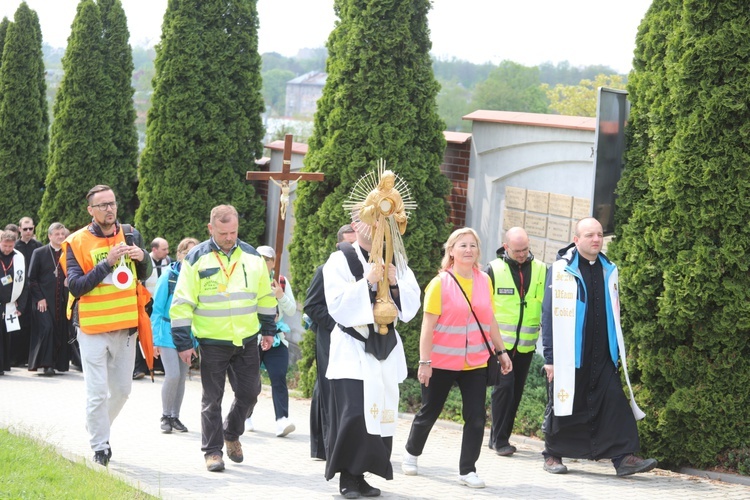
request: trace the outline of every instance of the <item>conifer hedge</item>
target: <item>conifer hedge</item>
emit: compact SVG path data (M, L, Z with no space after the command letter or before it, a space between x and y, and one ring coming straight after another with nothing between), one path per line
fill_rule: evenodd
M750 14L744 1L655 0L640 27L629 88L632 111L625 175L619 186L617 237L610 253L620 267L624 327L636 368L637 396L648 417L639 424L643 449L668 465L713 466L723 451L750 447L747 404L750 399L750 178L750 64Z
M46 172L46 158L49 139L48 132L49 119L47 111L45 73L42 52L42 36L37 15L24 1L16 10L13 23L5 21L0 26L0 36L4 42L2 49L2 66L0 72L0 210L6 222L17 222L22 216L29 216L37 220L37 213L41 201L43 185Z
M265 107L261 95L260 58L258 51L258 18L255 0L187 0L169 3L162 26L162 39L156 50L154 92L147 122L146 147L142 155L139 176L138 197L141 203L136 213L136 224L148 240L157 236L166 238L173 245L186 236L207 238L206 226L211 208L220 204L234 204L240 215L240 238L254 245L260 244L264 231L265 207L251 185L244 182L246 172L257 168L254 161L262 155L263 124L260 117Z
M327 81L319 100L304 170L325 172L325 182L300 182L294 207L296 223L290 249L291 269L296 296L302 301L316 267L324 262L335 248L337 229L350 221L342 206L357 180L364 174L375 169L379 157L387 160L387 166L407 181L418 207L410 219L404 239L410 264L423 288L435 275L443 253L442 246L449 233L446 197L450 190L450 182L439 170L445 146L444 125L437 112L436 98L439 88L432 72L427 14L430 7L429 0L342 0L336 2L334 8L339 19L328 40ZM409 367L414 368L417 360L420 314L407 325L399 324L398 329L404 339ZM315 376L308 371L313 358L308 352L300 365L302 376Z

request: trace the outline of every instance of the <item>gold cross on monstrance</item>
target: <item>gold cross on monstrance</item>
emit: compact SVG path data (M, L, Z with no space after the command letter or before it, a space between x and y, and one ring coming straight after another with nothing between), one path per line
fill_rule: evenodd
M317 172L305 172L291 173L292 140L293 136L290 134L286 134L284 144L282 170L279 172L270 172L248 171L246 174L246 180L261 180L270 181L280 187L281 191L276 232L276 241L275 245L276 257L274 272L274 276L280 276L281 257L284 250L284 238L286 215L291 211L290 200L291 185L299 181L309 181L318 182L324 180L324 174Z

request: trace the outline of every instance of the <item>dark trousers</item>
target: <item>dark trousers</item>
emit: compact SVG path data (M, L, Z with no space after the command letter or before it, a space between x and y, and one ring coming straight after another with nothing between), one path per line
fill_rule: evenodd
M491 402L492 424L488 446L495 450L509 445L509 438L512 432L517 412L523 393L531 362L535 352L526 353L508 352L512 356L513 370L507 374L501 374L500 382L492 389Z
M264 365L267 371L271 382L272 392L272 396L276 420L284 417L288 417L288 409L289 403L287 383L286 379L288 367L289 355L288 347L282 343L281 344L266 351L264 351L259 347L260 362ZM250 417L252 413L252 408L247 416Z
M433 368L428 388L422 385L422 406L413 421L408 439L405 447L407 452L416 456L421 455L431 429L441 413L450 390L455 382L459 387L462 398L462 414L464 422L459 468L459 474L464 475L476 471L475 464L479 457L481 450L486 418L485 405L487 374L487 368L458 371L452 371Z
M202 450L206 456L213 454L222 454L223 440L236 441L244 432L244 422L247 414L255 406L261 387L260 380L258 351L255 342L250 342L246 347L201 345L201 360L200 367L202 387L202 406L201 415L202 437ZM221 405L227 375L235 397L230 409L222 425L222 412Z
M20 325L20 329L12 332L8 332L9 342L10 346L9 351L10 362L11 366L21 367L27 364L29 357L31 322L31 299L27 304L26 310L22 311L18 319Z

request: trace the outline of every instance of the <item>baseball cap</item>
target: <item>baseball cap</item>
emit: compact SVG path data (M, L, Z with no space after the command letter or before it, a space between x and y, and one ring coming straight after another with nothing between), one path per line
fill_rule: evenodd
M260 246L256 249L259 254L265 258L270 259L275 259L276 255L275 251L272 247L263 245L264 246Z

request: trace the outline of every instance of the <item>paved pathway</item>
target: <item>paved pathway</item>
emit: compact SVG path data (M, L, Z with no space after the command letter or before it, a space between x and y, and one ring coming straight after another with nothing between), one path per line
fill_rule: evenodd
M327 482L323 479L324 463L309 458L309 400L291 398L290 411L298 430L285 438L275 438L272 401L268 387L263 390L253 419L257 430L241 437L246 461L238 465L226 459L227 469L222 473L206 472L200 445L200 383L197 375L188 381L181 419L191 432L164 434L159 429L161 376L154 385L147 379L135 381L131 397L113 426L111 438L114 454L108 470L148 492L164 499L217 498L285 498L323 499L340 498L337 479ZM512 458L498 457L485 447L477 465L478 473L487 483L486 489L472 490L457 483L457 468L461 434L457 425L439 425L434 428L420 461L420 476L406 477L400 471L401 452L409 429L409 420L401 418L394 442L394 481L387 481L374 475L367 481L383 490L383 498L442 499L467 498L559 499L615 498L619 500L652 498L667 499L750 499L750 486L725 483L657 469L649 473L617 479L609 462L565 461L571 471L566 475L553 475L543 472L539 441L520 438L512 442L520 449ZM31 435L49 442L70 458L91 463L92 454L84 427L84 387L82 373L73 371L48 379L16 368L0 378L0 427ZM225 399L225 410L231 401L229 392Z

